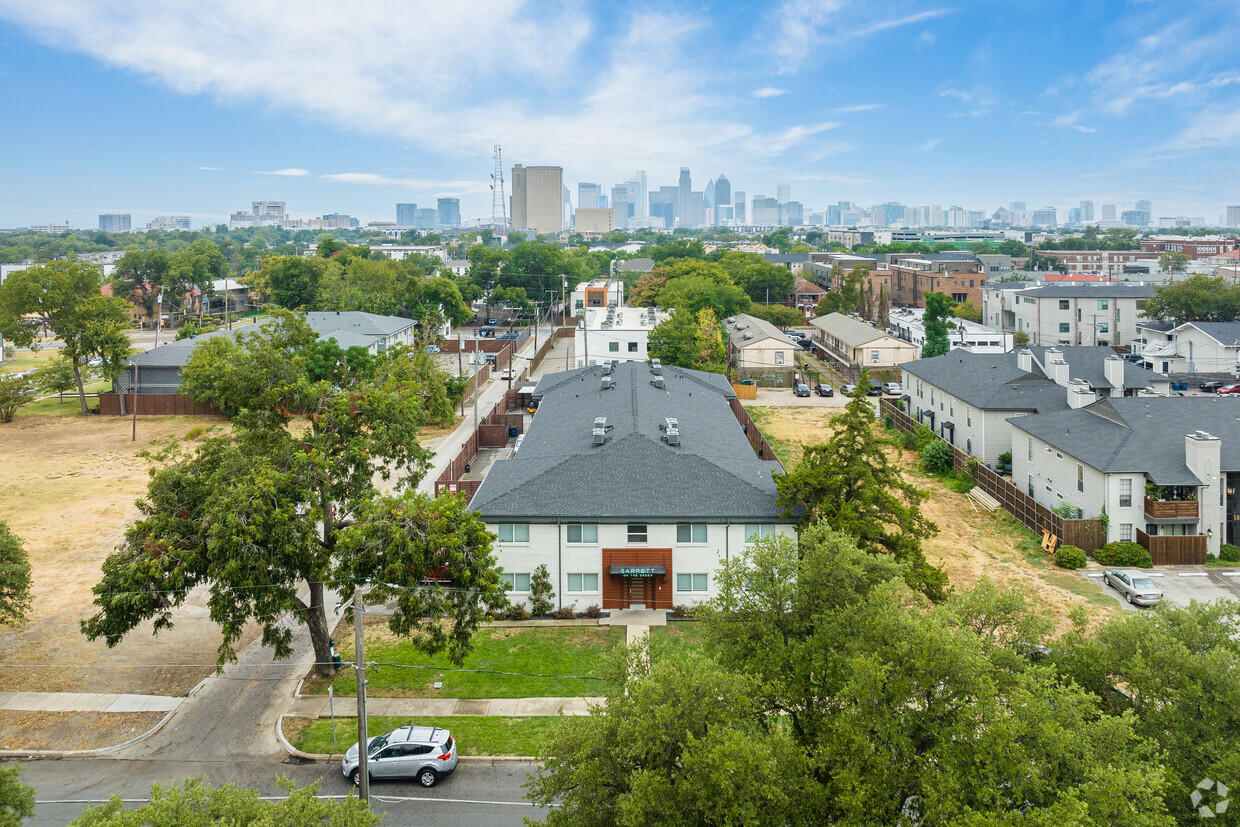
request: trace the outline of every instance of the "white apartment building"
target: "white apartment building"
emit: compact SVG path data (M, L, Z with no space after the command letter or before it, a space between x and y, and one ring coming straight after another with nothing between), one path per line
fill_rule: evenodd
M772 324L748 314L738 314L724 320L729 339L729 361L734 368L741 370L790 369L795 366L795 354L800 347Z
M948 331L951 350L963 348L977 353L1004 353L1013 349L1012 332L1003 331L964 319L954 319L950 322L955 326ZM889 313L888 325L892 333L898 338L915 345L920 350L925 345L924 308L893 308Z
M1153 370L1164 373L1193 373L1240 376L1240 322L1186 322L1178 325L1171 322L1148 322L1138 325L1138 336L1133 345L1133 352L1144 358L1144 364Z
M1103 282L1099 283L1041 283L1034 285L1003 284L986 286L983 290L983 321L1003 331L1023 331L1029 335L1030 344L1044 346L1130 346L1137 337L1137 324L1144 320L1145 303L1155 294L1156 285L1139 282Z
M578 368L600 364L608 361L619 362L637 361L644 362L648 360L648 338L650 330L657 324L667 319L670 314L651 308L631 308L611 306L604 308L587 308L575 331L574 344Z
M624 305L624 283L618 279L605 278L579 283L572 292L570 298L570 305L572 309L572 315L579 318L585 315L585 309L596 308L620 307Z

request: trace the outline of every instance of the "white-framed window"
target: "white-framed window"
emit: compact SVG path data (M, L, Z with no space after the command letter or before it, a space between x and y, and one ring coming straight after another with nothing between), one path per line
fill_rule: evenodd
M784 364L784 360L785 354L782 350L774 352L775 360L775 364L780 365Z
M1027 441L1027 460L1032 462L1033 458L1033 440L1030 436Z
M639 343L635 341L633 342L628 342L627 345L628 352L633 353L639 352Z
M566 529L568 544L593 544L598 542L598 528L597 524L588 524L568 523Z
M1129 542L1133 541L1133 524L1121 523L1119 526L1119 539L1122 541Z
M500 573L500 579L505 585L506 591L525 592L530 591L530 581L531 575L528 573Z
M745 542L748 544L754 543L759 539L775 535L775 526L768 524L745 524Z
M529 524L497 524L497 533L499 542L524 543L529 543Z
M1078 464L1077 471L1077 486L1078 492L1084 492L1083 469L1083 465Z
M1119 507L1132 507L1132 483L1131 479L1121 479L1119 482Z
M1097 301L1097 310L1109 310L1109 300L1105 299L1101 299Z
M677 525L677 543L692 543L703 544L707 542L708 533L706 524L697 524L681 523Z
M614 341L608 343L608 348L609 352L619 352L619 342Z
M634 543L644 543L648 541L648 528L646 524L627 524L627 542Z
M599 573L568 573L566 579L566 589L568 593L591 592L598 592L599 588Z
M878 363L880 360L880 351L876 350L871 350L871 363Z
M707 591L708 585L708 575L705 573L678 573L676 576L676 588L678 592L703 592Z

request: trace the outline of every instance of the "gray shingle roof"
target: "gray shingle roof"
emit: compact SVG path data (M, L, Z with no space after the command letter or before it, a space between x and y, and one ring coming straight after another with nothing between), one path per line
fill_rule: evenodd
M842 314L833 312L825 316L815 318L810 321L811 325L841 340L850 346L856 347L881 338L888 338L886 333L877 329L870 325Z
M516 457L495 462L470 505L487 520L551 521L557 518L597 521L675 521L692 519L782 521L771 471L779 469L775 462L758 460L728 404L735 395L723 375L672 367L664 368L665 390L651 386L652 373L646 363L628 362L615 367L615 389L600 391L601 366L543 376L532 396L541 402ZM660 426L669 415L679 420L682 445L674 448L661 441ZM611 438L603 447L592 445L592 423L596 416L606 416Z
M774 339L790 347L795 346L791 339L769 322L747 314L741 313L725 319L724 321L732 347L741 348L768 339ZM753 334L751 339L744 338L747 333ZM746 328L739 330L735 328L738 324Z
M1060 352L1061 358L1069 364L1069 378L1085 379L1093 389L1114 387L1105 379L1104 366L1106 358L1117 355L1112 348L1105 346L1061 346L1057 348ZM1148 369L1136 364L1124 362L1124 384L1126 388L1153 388L1152 381L1157 375ZM1047 363L1046 352L1050 347L1029 347L1037 361L1043 365Z
M188 361L194 347L202 341L219 336L226 336L254 329L248 326L242 329L231 331L223 328L178 341L172 341L151 350L136 354L125 361L127 365L137 364L140 368L151 367L183 367Z
M1221 439L1221 472L1240 471L1240 406L1228 397L1136 397L1103 400L1082 408L1008 419L1013 425L1105 473L1131 472L1147 474L1157 485L1199 485L1203 483L1185 465L1185 436L1200 429Z
M1240 322L1211 322L1193 321L1181 326L1195 327L1221 344L1228 347L1240 346Z
M317 311L306 313L306 321L315 331L320 333L341 330L350 330L367 336L388 336L407 329L414 324L413 320L401 317L387 316L358 311Z
M1041 285L1020 291L1022 295L1037 298L1148 298L1155 296L1156 286L1151 284L1136 284L1128 282L1077 283L1049 282Z

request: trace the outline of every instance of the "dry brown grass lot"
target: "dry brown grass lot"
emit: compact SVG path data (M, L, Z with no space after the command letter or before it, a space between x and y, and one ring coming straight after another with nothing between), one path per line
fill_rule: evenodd
M45 750L96 749L123 743L145 732L157 724L165 713L55 713L0 710L0 750Z
M0 627L0 664L41 664L27 668L0 668L0 690L184 694L213 670L221 633L207 617L203 594L194 595L175 616L175 628L152 638L149 623L137 629L111 651L101 641L87 642L77 624L92 613L91 588L99 581L102 561L121 539L125 527L138 513L134 502L145 493L149 464L136 454L154 441L170 437L183 438L194 426L227 427L223 419L199 417L148 417L138 420L138 441L132 442L129 419L93 416L31 417L19 415L13 423L0 426L0 516L24 541L32 564L33 606L29 621L18 629ZM69 663L79 668L51 666Z
M1035 599L1056 622L1060 630L1067 630L1069 611L1075 606L1085 606L1095 623L1118 611L1115 602L1075 573L1055 567L1033 540L1033 536L1002 509L991 514L977 507L966 495L957 493L920 471L918 453L891 447L888 452L908 477L929 494L922 507L924 513L938 525L940 532L922 542L927 559L946 570L953 587L966 588L984 576L1003 585L1018 586ZM823 442L831 435L832 408L746 407L788 470L800 460L803 446Z

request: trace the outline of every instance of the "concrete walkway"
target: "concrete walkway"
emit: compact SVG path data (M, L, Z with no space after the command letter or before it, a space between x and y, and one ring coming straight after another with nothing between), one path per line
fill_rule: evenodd
M367 697L367 717L379 716L416 717L441 716L491 716L514 717L569 715L588 715L590 704L602 704L605 699L600 697L541 697L502 699L389 698ZM315 695L296 698L285 714L305 718L328 718L333 713L338 717L357 717L356 698L350 696L338 697L330 704L327 695Z
M104 712L115 713L156 712L165 713L177 709L186 698L182 697L132 694L80 693L56 692L49 693L37 692L0 692L0 709L18 711L62 712Z

